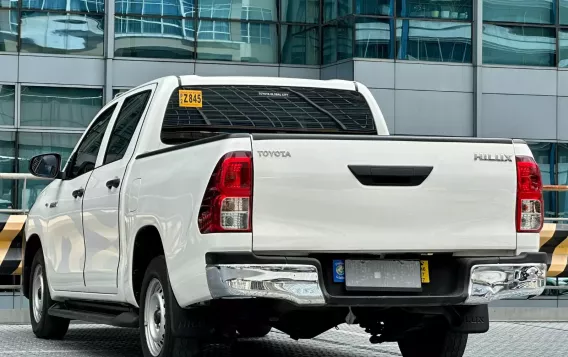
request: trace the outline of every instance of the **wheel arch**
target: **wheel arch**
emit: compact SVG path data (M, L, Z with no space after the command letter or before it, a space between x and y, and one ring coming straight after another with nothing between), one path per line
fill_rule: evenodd
M23 260L22 279L22 287L23 295L27 298L29 298L29 284L31 272L31 266L34 258L36 254L42 247L41 239L38 234L32 234L26 242Z
M141 287L147 267L154 258L160 255L164 255L164 250L161 236L159 231L154 225L147 225L139 229L135 237L132 259L132 269L131 274L133 294L138 304L140 304Z

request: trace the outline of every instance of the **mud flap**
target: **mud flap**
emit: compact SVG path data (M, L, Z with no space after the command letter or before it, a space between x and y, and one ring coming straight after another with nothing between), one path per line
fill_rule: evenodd
M202 308L184 309L180 307L170 287L170 293L168 294L169 298L167 302L172 308L172 316L169 317L172 335L175 337L190 338L205 338L211 335L212 327L208 322L210 320L208 314L207 309Z
M459 317L457 315L450 327L452 332L467 333L471 334L480 333L486 333L489 329L489 322L488 305L478 305L474 306L455 306L455 311Z

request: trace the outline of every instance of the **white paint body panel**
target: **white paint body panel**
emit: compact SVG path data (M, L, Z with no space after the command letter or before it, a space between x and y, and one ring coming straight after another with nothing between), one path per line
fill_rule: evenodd
M121 95L106 105L101 111L116 103L119 110L123 99L146 86L155 87L150 104L142 118L123 160L104 166L99 152L96 169L62 195L72 199L70 190L86 186L84 209L69 203L58 213L44 206L58 198L60 186L72 183L55 180L42 193L31 210L26 228L26 237L39 236L45 251L51 295L55 300L76 299L123 302L138 306L133 290L132 267L135 237L142 228L152 226L158 231L164 248L170 281L177 301L183 307L211 299L205 275L205 255L209 252L268 252L275 254L305 254L312 251L401 252L447 251L466 256L480 251L497 252L533 251L538 248L537 234L515 236L515 163L473 162L473 152L531 154L526 145L382 140L253 140L252 136L224 139L140 158L139 155L168 147L160 138L163 115L172 92L178 85L234 84L320 87L360 91L366 98L374 115L379 135L389 135L381 110L366 87L350 81L321 81L279 78L170 76L153 81ZM253 233L201 235L197 226L197 215L206 186L215 165L224 154L236 150L254 151ZM366 187L360 184L346 167L350 164L371 165L432 165L434 169L428 179L419 187ZM283 159L258 158L256 150L285 150L291 151L291 158ZM115 176L122 177L119 189L107 190L105 182ZM101 152L105 149L118 111L116 111L104 137ZM76 230L72 244L64 242L72 230ZM60 268L71 263L74 268L69 272ZM81 234L81 213L85 227L84 238Z
M253 141L253 152L262 151L287 150L292 157L279 158L254 155L253 251L348 252L454 252L464 250L497 249L516 249L515 208L516 186L516 167L514 162L501 162L473 161L475 152L500 153L514 156L513 146L505 144L375 140L274 140ZM348 165L430 166L434 169L421 185L410 187L363 186L348 169Z

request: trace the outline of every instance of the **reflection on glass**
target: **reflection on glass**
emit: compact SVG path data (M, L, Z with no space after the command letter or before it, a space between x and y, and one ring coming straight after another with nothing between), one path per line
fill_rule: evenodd
M18 6L18 0L0 0L0 8L17 8Z
M147 15L189 17L194 16L195 9L194 0L116 0L115 5L116 9L115 10L116 14L133 15Z
M114 88L113 91L113 98L114 98L119 94L125 93L126 92L131 89L118 88Z
M370 58L394 58L394 50L391 44L391 25L394 20L385 20L366 18L358 18L355 27L356 36L355 53L355 57Z
M397 3L397 15L402 17L423 18L430 18L453 19L468 20L472 18L472 0L457 0L453 1L435 0L399 0Z
M558 66L562 68L568 68L568 30L559 30L558 34L559 40L558 38L559 51Z
M318 27L293 25L282 25L281 30L281 36L282 55L281 62L287 64L315 65L319 64L319 34Z
M198 29L197 58L204 60L212 60L246 62L267 63L276 63L278 59L278 49L277 45L278 41L276 27L274 24L257 23L222 21L210 21L200 20Z
M310 23L319 24L319 18L320 8L318 0L281 0L281 17L282 21L288 22L303 23Z
M194 41L195 35L193 19L179 19L155 17L133 17L115 16L115 56L120 57L174 58L175 59L194 59Z
M45 153L59 153L62 157L62 167L66 163L73 149L80 138L79 134L38 133L37 133L31 133L19 132L19 144L18 146L20 159L19 162L19 172L28 173L29 161L33 156ZM27 199L25 204L26 208L31 207L39 194L49 182L32 180L27 182ZM18 202L21 202L21 189L18 193Z
M356 0L355 7L355 13L365 15L388 16L392 16L393 14L394 0Z
M554 166L556 161L555 156L555 148L556 144L541 142L537 142L528 144L540 169L542 177L542 181L544 185L556 184L554 176L555 170ZM555 192L547 191L543 192L545 215L547 217L556 217L556 199L557 197Z
M328 22L333 20L337 18L337 7L338 5L337 0L323 0L323 16L324 22Z
M104 41L104 29L103 16L97 16L81 14L67 14L40 12L22 11L21 28L21 51L31 53L79 54L84 55L102 56L104 52L103 39Z
M21 91L21 112L20 125L25 126L57 127L84 128L90 123L102 106L102 89L44 87L22 86Z
M11 132L0 132L0 172L7 173L12 173L15 169L15 133ZM16 208L13 203L15 200L15 180L0 180L0 209Z
M352 4L352 0L338 0L338 17L343 17L348 15L353 14Z
M555 23L555 4L554 0L533 0L529 1L521 0L483 0L483 21L508 22L512 22L524 24L530 23L551 24Z
M489 24L483 24L483 63L490 64L518 65L541 66L555 66L555 53L556 47L555 30L550 28L531 27L519 26L500 26Z
M558 298L563 300L568 299L568 278L564 277L561 277L557 278L549 278L546 280L550 279L554 279L558 281L553 285L560 287L558 288L560 288L557 292Z
M0 125L5 125L14 126L15 97L15 87L8 85L0 85Z
M558 174L558 185L568 185L568 144L560 143L556 144L551 144L557 146L557 165L556 169ZM568 218L568 192L558 192L558 217Z
M459 22L443 22L412 20L397 20L396 38L398 59L424 61L449 62L470 63L472 59L471 24Z
M353 46L352 42L353 36L353 27L349 22L341 21L338 23L326 26L323 29L323 64L333 63L344 59L351 58L353 54Z
M22 0L22 8L26 10L52 10L97 13L104 13L104 0Z
M0 52L17 52L18 34L18 25L19 21L18 16L18 11L14 10L0 10Z
M563 25L564 25L568 24L568 0L560 0L559 3L559 23Z

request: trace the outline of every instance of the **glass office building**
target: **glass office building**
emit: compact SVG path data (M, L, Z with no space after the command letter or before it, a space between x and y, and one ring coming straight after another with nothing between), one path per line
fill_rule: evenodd
M84 129L98 109L117 93L157 77L173 74L267 76L357 80L367 85L379 103L392 134L523 138L530 142L544 175L546 184L568 184L568 0L168 0L0 0L0 172L26 172L29 157L42 152L55 151L67 157ZM0 207L20 207L22 187L9 180L0 180ZM546 214L550 217L568 217L567 193L546 193ZM25 206L29 208L44 184L38 182L28 185ZM562 290L549 290L541 303L562 305ZM551 279L551 285L564 285L564 280Z

